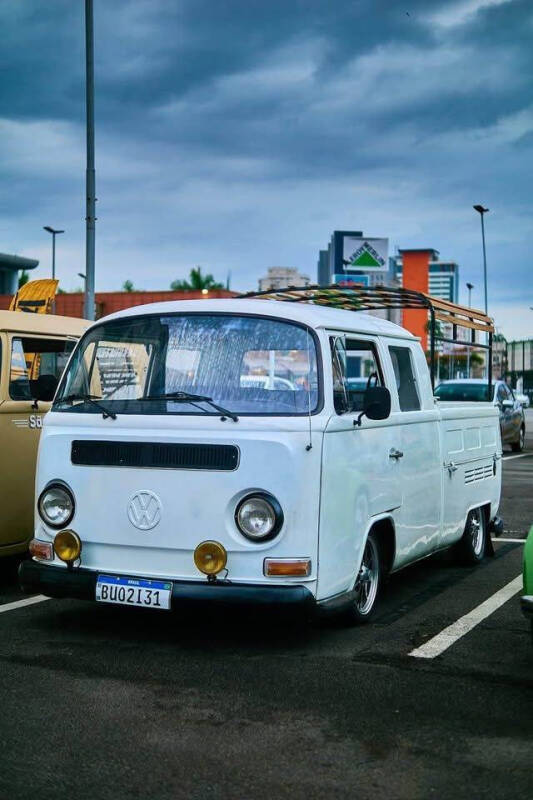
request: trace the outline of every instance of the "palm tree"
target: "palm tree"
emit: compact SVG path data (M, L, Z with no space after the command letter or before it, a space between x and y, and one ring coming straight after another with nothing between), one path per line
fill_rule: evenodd
M198 291L216 289L222 289L224 285L215 281L212 274L202 274L202 270L200 266L190 269L189 280L176 280L171 283L170 288L175 291Z
M29 280L29 275L27 271L23 269L19 275L18 283L18 287L19 289L26 284Z

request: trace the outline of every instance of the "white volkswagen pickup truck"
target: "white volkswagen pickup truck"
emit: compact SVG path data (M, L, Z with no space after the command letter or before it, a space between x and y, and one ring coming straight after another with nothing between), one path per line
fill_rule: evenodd
M434 400L427 363L419 341L403 328L369 314L304 303L248 298L161 303L120 312L96 322L78 342L43 427L38 459L35 531L30 560L21 565L20 580L25 591L154 609L176 609L193 604L254 604L286 609L297 606L342 614L348 622L365 622L371 617L385 576L435 552L455 545L459 557L475 565L490 547L489 528L498 511L501 483L501 444L497 412L490 403L446 404Z

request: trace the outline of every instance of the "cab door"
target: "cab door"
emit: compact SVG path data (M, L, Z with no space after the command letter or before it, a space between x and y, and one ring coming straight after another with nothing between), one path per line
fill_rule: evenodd
M50 401L53 395L53 388L65 365L69 347L66 338L4 333L2 337L2 353L0 377L0 438L3 454L0 460L0 484L2 500L2 513L0 517L0 555L21 550L33 535L34 521L34 492L36 461L39 438L44 416L50 407L50 402L40 401L36 404L32 399L32 392L41 375L45 378L39 385L49 384Z
M328 597L352 588L359 566L366 535L374 518L386 516L396 518L402 502L402 486L398 476L402 465L390 457L390 452L397 444L397 432L390 419L375 421L364 418L357 424L362 407L364 391L369 379L374 383L386 385L378 341L372 336L340 333L330 333L324 349L324 362L329 355L330 363L324 366L325 394L333 395L335 411L327 423L323 441L319 549L319 573L318 598Z
M502 442L507 443L517 441L522 417L520 404L515 399L509 387L504 383L499 383L497 390L497 401L500 411L500 422L502 437Z
M440 452L440 426L439 413L434 406L424 354L417 342L388 340L387 349L394 377L393 408L391 415L391 423L395 434L393 446L398 455L398 480L401 485L403 500L396 527L396 567L414 561L439 548L441 535L442 493L442 470Z

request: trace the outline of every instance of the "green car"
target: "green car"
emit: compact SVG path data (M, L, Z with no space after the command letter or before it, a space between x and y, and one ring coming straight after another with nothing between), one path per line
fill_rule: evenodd
M530 620L532 633L533 637L533 527L532 527L527 538L524 550L523 575L523 595L521 599L521 605L524 615Z

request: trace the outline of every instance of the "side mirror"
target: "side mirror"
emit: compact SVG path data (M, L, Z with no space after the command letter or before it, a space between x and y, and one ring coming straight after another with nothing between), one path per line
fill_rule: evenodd
M386 419L390 416L391 406L391 397L390 392L386 387L380 386L373 386L366 389L363 399L363 409L357 420L354 421L354 425L361 426L362 417L366 415L369 419L376 420L381 420Z

